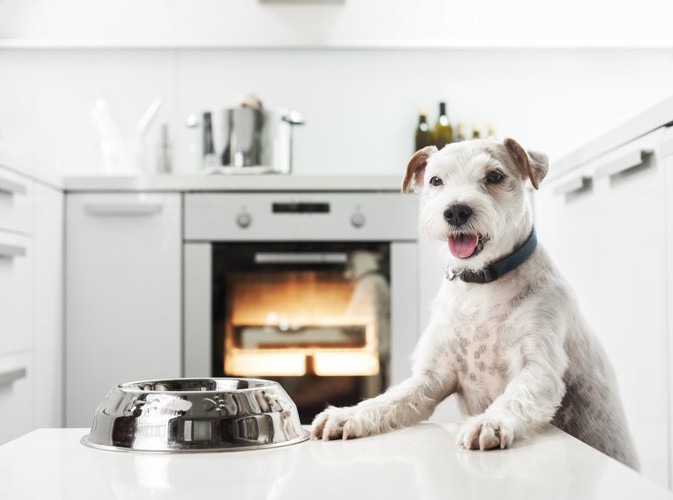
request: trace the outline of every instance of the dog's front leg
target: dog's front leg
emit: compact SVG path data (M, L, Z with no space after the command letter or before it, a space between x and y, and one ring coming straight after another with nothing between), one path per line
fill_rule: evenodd
M347 439L377 434L414 424L429 417L437 404L451 392L456 382L441 380L433 373L427 372L422 374L418 374L389 389L384 393L374 398L363 401L356 406L343 408L330 407L318 415L313 421L311 434L314 439L321 438L325 440L342 438Z
M529 433L534 432L552 420L565 392L563 377L567 363L567 357L562 348L552 341L533 341L529 339L521 347L521 357L515 361L519 371L510 381L501 395L495 399L483 414L470 417L461 427L457 436L457 444L467 449L482 449L505 448L511 445L515 438L526 437Z

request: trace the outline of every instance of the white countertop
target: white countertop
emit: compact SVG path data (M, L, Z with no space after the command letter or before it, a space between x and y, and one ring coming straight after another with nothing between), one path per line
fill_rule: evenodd
M5 169L55 189L62 190L62 177L55 172L41 165L19 150L11 148L3 144L0 144L0 170Z
M254 451L186 454L157 454L102 451L82 446L79 440L89 429L41 429L0 447L0 497L14 500L25 499L178 499L208 498L309 500L401 498L410 499L574 499L671 499L670 493L631 470L550 425L543 433L515 444L512 449L483 452L458 449L454 443L456 425L424 424L378 436L347 441L309 441L285 447Z
M589 142L563 157L552 162L547 180L555 178L570 170L604 154L630 141L646 134L663 126L670 126L673 122L673 96L649 108Z
M64 181L65 191L72 192L128 191L132 192L145 191L177 192L204 191L245 191L249 192L260 191L310 191L353 192L360 191L377 192L400 191L403 177L403 171L398 175L368 175L344 174L322 175L294 174L290 175L278 174L240 175L165 175L143 176L110 176L66 177Z

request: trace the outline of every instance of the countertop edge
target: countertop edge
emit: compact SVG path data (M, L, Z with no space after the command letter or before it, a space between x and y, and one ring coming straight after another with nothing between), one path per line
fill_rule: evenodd
M5 145L0 145L0 168L1 168L30 180L60 191L64 190L63 181L61 176L44 168L41 168L39 164L18 150L10 148Z
M80 192L200 192L218 191L251 192L313 191L320 192L400 192L401 177L396 175L303 175L261 174L259 175L163 175L141 176L77 176L65 177L63 181L64 190L71 193Z
M635 139L659 128L673 124L673 96L656 104L570 153L552 162L548 179L554 179L573 169L614 149L625 143Z
M616 498L613 493L625 491L632 498L637 491L645 498L673 498L667 489L551 425L523 440L518 440L510 449L485 452L458 449L453 441L460 423L423 422L416 425L381 435L349 441L306 441L295 446L278 448L276 453L265 456L278 462L293 457L303 457L301 463L320 464L314 471L330 475L330 468L335 466L342 470L348 464L352 469L375 464L377 470L388 473L401 470L397 466L432 464L438 460L463 478L474 486L494 478L490 484L504 485L503 480L513 481L508 498L519 498L511 491L549 492L549 479L531 480L531 474L542 477L564 465L565 474L559 486L573 484L572 491L581 495L566 498ZM50 478L52 487L58 488L68 484L82 488L69 491L72 498L91 498L90 494L108 481L127 481L132 488L141 488L134 473L138 470L151 473L146 476L166 488L165 474L155 475L148 465L155 464L161 473L167 465L166 455L123 453L95 450L81 445L80 438L88 433L88 428L47 429L41 428L0 446L0 464L14 470L3 485L15 494L11 498L35 498L36 492L28 479ZM170 458L190 470L202 472L207 463L214 470L225 464L233 455L215 453L190 455L171 454ZM304 484L304 477L294 481L295 490L282 498L312 498L314 490L296 490L297 484ZM268 451L250 450L235 458L251 464ZM90 471L103 473L83 487L81 475L94 459ZM433 474L435 489L423 490L437 495L432 497L442 498L447 490L440 488L436 470ZM418 447L433 455L428 461L419 460ZM391 462L388 455L392 452L405 455ZM186 489L175 483L175 492L184 493ZM360 491L357 487L341 491ZM343 498L333 494L325 498ZM486 487L481 493L493 492ZM575 475L585 469L585 474ZM35 469L28 469L27 462ZM525 490L516 489L517 484Z

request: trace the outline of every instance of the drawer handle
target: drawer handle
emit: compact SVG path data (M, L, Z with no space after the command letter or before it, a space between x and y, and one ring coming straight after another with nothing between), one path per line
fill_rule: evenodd
M0 192L7 193L11 195L18 194L26 194L26 187L23 185L15 182L4 178L0 178Z
M574 192L580 191L586 187L591 183L591 178L586 176L578 176L565 183L562 184L556 187L553 192L554 195L566 195L570 194Z
M162 212L162 205L157 203L129 203L127 204L89 204L85 205L86 212L92 215L109 216L143 216L156 214Z
M626 171L639 166L643 164L646 156L653 154L653 150L649 149L643 149L634 151L611 162L601 166L596 169L595 174L596 178L609 177Z
M16 380L26 377L27 373L26 368L15 368L17 369L12 369L4 372L0 372L0 387L12 384Z
M26 256L26 249L27 248L13 245L1 244L0 242L0 258L11 258L19 256Z

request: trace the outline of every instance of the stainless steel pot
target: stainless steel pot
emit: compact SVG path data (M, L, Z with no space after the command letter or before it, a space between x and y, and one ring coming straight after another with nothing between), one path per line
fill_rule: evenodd
M207 112L203 114L202 124L203 154L203 166L217 172L230 173L265 173L269 172L288 173L292 172L293 152L293 126L305 124L299 112L242 106L234 108L228 108L218 112Z
M269 380L225 378L191 379L151 380L123 384L113 387L97 408L90 433L82 439L82 443L88 446L110 450L169 452L221 451L264 448L294 444L308 439L309 435L301 426L295 404L279 384Z

